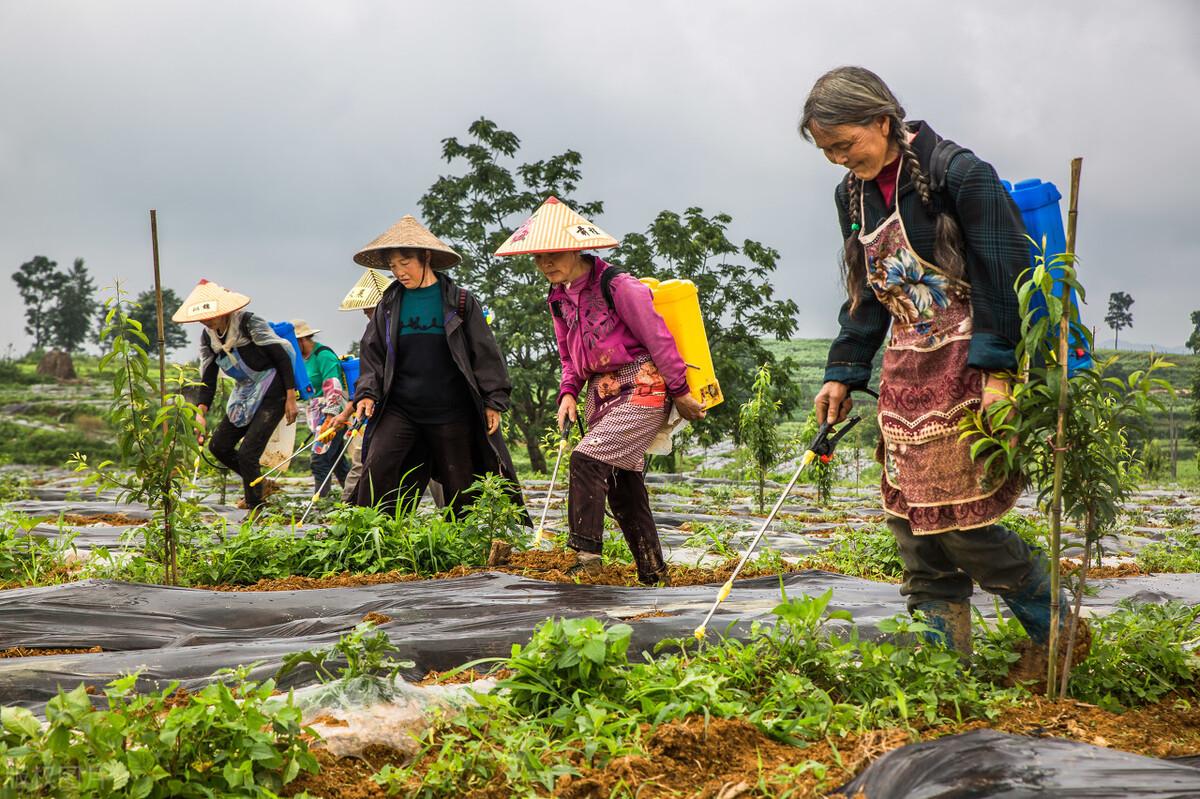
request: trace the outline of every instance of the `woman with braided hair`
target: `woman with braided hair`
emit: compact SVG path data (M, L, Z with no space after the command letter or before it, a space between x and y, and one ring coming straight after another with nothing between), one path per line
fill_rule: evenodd
M814 403L821 421L840 422L851 408L850 391L868 386L875 355L890 330L880 378L879 420L882 501L906 570L902 589L910 611L921 610L948 645L969 658L972 581L1003 599L1031 636L1030 658L1044 658L1049 635L1051 593L1047 558L998 522L1023 490L1020 475L997 481L971 459L969 444L959 440L958 421L969 411L979 411L1009 392L1008 377L1017 367L1014 352L1021 328L1015 282L1030 262L1021 216L990 165L964 148L939 149L952 154L941 186L932 185L930 169L940 137L925 122L905 122L905 111L887 85L874 73L859 67L841 67L820 77L807 97L799 127L803 137L815 143L831 162L849 170L834 192L844 244L843 269L848 297L839 314L840 330L830 349L823 386Z

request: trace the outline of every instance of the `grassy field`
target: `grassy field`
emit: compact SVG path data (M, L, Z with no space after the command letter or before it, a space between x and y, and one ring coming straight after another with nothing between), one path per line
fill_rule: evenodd
M74 358L78 380L61 382L35 376L35 359L0 360L0 463L62 465L73 452L80 451L97 458L112 455L111 432L104 417L109 395L108 380L99 372L97 356L83 355ZM1169 447L1170 411L1172 404L1179 436L1177 470L1179 483L1190 486L1199 482L1196 447L1185 437L1191 423L1191 387L1200 364L1200 356L1174 355L1168 357L1175 366L1162 374L1176 390L1176 397L1161 396L1165 409L1155 409L1151 419L1152 437L1164 461L1154 480L1169 480ZM764 345L778 358L790 357L796 366L790 375L800 383L806 399L785 427L785 435L795 435L811 406L811 399L821 386L831 339L799 339L790 341L765 340ZM1124 375L1147 366L1151 353L1132 351L1099 351L1098 358L1117 357L1113 373ZM862 395L855 399L864 418L864 431L873 431L874 402ZM692 465L701 458L701 452L688 453L684 464ZM512 448L519 462L528 463L521 447ZM883 353L876 357L876 380Z

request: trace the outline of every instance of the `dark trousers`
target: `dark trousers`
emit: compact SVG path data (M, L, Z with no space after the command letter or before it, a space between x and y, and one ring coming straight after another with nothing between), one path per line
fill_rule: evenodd
M223 418L210 438L209 449L218 461L242 478L246 505L250 509L258 508L264 503L258 487L250 485L260 474L260 459L275 429L284 416L284 398L280 397L265 397L247 427L236 427L227 418Z
M327 495L332 487L332 481L327 481L328 474L333 471L335 479L340 483L344 483L350 470L350 465L343 456L346 430L341 428L336 435L329 440L329 445L325 452L313 455L310 464L314 480L314 491L319 491L322 497Z
M634 557L640 582L651 585L667 574L660 541L652 514L642 472L620 469L575 451L570 459L570 486L568 500L569 546L578 551L601 555L603 543L605 503L606 499Z
M357 490L356 503L361 506L377 505L387 513L394 513L398 501L405 503L417 502L431 472L439 477L447 502L459 516L471 499L466 492L476 479L477 447L475 428L478 423L469 418L442 424L421 424L413 421L401 412L388 409L376 417Z
M989 593L1004 595L1018 591L1042 574L1045 558L1038 550L1033 550L1017 534L998 524L976 529L918 536L913 534L907 519L888 515L887 523L897 542L900 555L905 567L901 594L907 597L907 606L910 611L929 601L965 602L971 597L973 580Z

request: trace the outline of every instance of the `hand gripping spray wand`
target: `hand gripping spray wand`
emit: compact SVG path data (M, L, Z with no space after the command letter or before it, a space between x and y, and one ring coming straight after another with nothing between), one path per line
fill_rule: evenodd
M365 417L356 417L355 421L350 425L345 437L345 441L337 457L334 461L335 465L340 462L354 437L363 433L367 421ZM332 467L319 487L312 497L298 524L303 525L307 517L321 496L336 470ZM336 433L336 428L330 428L330 437Z
M819 457L827 460L842 437L861 421L861 416L854 416L843 423L839 429L835 430L833 425L827 422L821 425L815 438L801 458L798 468L727 581L721 587L715 601L702 622L694 631L695 639L704 640L707 626L719 606L731 593L733 582L743 568L777 514L805 468ZM877 398L875 393L867 389L863 390Z
M550 503L553 495L553 491L559 469L568 444L568 438L569 424L560 430L561 437L556 460L541 517L535 533L534 547L539 547L544 538L544 526ZM584 432L582 419L577 415L577 422L582 436Z
M334 426L314 436L311 441L302 446L286 459L258 477L249 483L253 487L261 483L271 475L282 470L295 458L318 443L328 439L336 435L337 430Z

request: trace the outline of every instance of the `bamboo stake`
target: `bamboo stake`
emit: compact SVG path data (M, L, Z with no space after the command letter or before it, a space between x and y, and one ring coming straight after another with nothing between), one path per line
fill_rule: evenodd
M150 214L156 305L157 327L157 339L160 374L160 404L164 406L166 401L165 378L165 351L164 316L161 283L156 209L151 209ZM164 526L164 544L166 559L165 568L167 583L173 585L177 582L177 562L174 532L171 519L173 510L169 491L163 496ZM168 434L168 424L164 419L163 426L164 439Z
M1051 569L1050 628L1046 696L1051 699L1059 697L1057 674L1061 606L1059 596L1061 588L1060 562L1061 550L1062 487L1065 464L1065 424L1069 397L1068 366L1069 310L1069 287L1064 286L1062 315L1060 320L1058 358L1061 371L1058 401L1057 424L1053 457L1054 468L1051 514ZM1074 269L1079 187L1082 158L1074 158L1071 164L1071 177L1065 260Z

